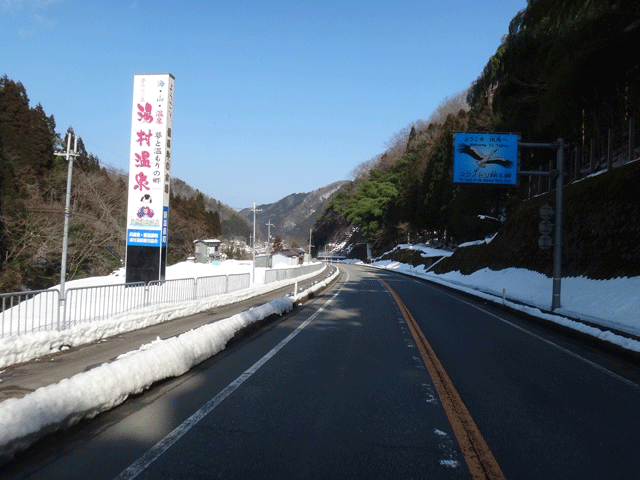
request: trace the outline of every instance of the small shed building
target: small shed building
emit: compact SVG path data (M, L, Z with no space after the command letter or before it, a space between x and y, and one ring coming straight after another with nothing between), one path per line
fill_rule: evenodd
M296 252L291 249L284 249L277 252L272 255L272 264L274 267L278 265L282 265L295 266L301 264L303 259L303 255L302 258L299 253Z
M199 239L194 241L195 253L195 263L209 263L218 262L223 258L220 249L221 241L217 239Z

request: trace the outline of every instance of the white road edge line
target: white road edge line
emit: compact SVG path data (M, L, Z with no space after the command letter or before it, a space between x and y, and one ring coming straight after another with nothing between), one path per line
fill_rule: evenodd
M340 293L345 283L349 281L349 276L347 272L347 279L336 293L329 299L312 315L252 366L193 414L186 420L156 444L141 457L118 475L114 480L131 480L138 476L203 418L212 411L244 382L250 377L322 312L328 304L334 300Z
M538 335L505 319L474 304L453 295L448 292L442 292L449 296L475 308L521 331L550 345L551 345L577 359L581 360L604 373L628 385L636 388L640 388L640 385L626 378L621 376L594 362L585 358L580 355ZM426 284L413 279L411 280L422 285ZM434 288L432 285L427 284L429 287Z

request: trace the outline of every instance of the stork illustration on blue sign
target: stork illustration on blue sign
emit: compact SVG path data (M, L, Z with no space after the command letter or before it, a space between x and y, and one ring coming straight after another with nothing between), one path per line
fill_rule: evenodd
M517 181L517 159L518 135L511 134L463 132L454 134L454 160L453 179L454 183L473 183L515 185Z

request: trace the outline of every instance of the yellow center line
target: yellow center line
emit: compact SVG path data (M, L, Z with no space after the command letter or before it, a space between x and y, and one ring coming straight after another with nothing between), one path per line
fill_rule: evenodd
M453 430L473 480L493 480L506 479L469 412L439 360L409 311L394 290L383 280L377 276L372 275L386 287L394 298L412 334L435 386L440 399Z

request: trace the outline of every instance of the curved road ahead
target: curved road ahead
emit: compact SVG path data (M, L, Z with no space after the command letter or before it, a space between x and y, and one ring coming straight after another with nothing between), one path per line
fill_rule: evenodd
M41 441L4 468L0 478L288 478L485 478L500 479L637 478L640 467L640 374L637 368L560 338L523 320L428 283L394 273L341 264L342 274L336 283L312 301L231 346L183 376L166 381L112 411Z

